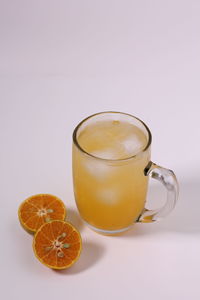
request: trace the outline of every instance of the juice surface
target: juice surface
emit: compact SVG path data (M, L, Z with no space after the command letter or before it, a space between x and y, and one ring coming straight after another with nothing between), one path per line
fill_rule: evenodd
M91 154L98 157L106 159L124 159L134 155L144 149L147 143L147 138L143 131L134 125L127 122L122 122L118 120L111 120L109 121L99 121L91 126L86 126L80 134L78 138L79 145L86 151Z

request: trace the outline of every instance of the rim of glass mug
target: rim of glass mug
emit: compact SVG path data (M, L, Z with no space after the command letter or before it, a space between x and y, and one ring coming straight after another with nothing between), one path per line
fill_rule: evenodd
M147 150L150 146L152 141L152 136L150 130L146 124L140 119L131 114L122 112L114 111L104 111L102 112L96 113L89 116L82 120L75 128L73 132L73 140L74 144L78 147L79 150L93 158L98 159L105 161L126 161L130 159L132 159L136 157ZM77 133L78 131L85 122L91 119L96 116L100 115L104 115L105 114L120 114L126 116L128 116L138 121L145 129L147 133L147 137L148 137L147 143L144 148L137 153L126 158L118 159L108 159L99 157L92 154L83 149L78 142L77 137Z

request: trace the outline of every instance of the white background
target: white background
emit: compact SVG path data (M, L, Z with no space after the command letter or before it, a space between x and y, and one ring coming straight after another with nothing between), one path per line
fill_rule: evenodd
M200 135L199 131L200 95L200 0L151 0L130 1L48 0L0 0L0 143L1 225L1 273L1 299L110 299L195 300L200 299L199 274L200 262L200 204L199 200L200 180ZM76 211L73 194L71 170L71 137L73 129L81 119L93 113L106 110L124 111L136 115L145 121L153 132L152 160L175 171L180 183L180 196L178 205L172 214L160 223L135 225L133 229L120 237L107 237L96 234L82 224ZM80 229L83 240L83 251L79 261L70 270L59 272L53 271L40 264L34 256L32 249L32 236L28 235L19 225L17 211L19 204L29 195L48 192L58 196L67 204L69 219ZM165 197L162 187L153 185L149 196L153 206L159 206Z

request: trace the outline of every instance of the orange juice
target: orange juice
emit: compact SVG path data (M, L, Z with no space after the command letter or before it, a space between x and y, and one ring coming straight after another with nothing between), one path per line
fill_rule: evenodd
M148 142L147 137L142 129L128 122L113 119L109 120L101 120L85 126L78 132L76 137L79 147L73 144L73 171L75 198L80 213L83 219L93 228L100 231L119 231L122 229L127 228L135 222L144 208L148 181L148 177L144 176L144 170L149 161L150 157L149 149L143 151Z

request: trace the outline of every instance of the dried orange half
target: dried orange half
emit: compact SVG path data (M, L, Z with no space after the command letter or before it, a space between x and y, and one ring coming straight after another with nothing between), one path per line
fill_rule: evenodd
M64 220L66 215L66 209L64 203L57 197L53 195L47 194L38 194L30 197L25 200L20 206L18 212L19 219L23 227L30 232L36 232L41 225L52 220Z
M82 244L81 237L79 233L75 227L71 224L64 221L56 220L45 224L41 226L34 236L33 245L33 249L36 256L43 264L50 268L57 269L64 269L69 267L76 262L80 255Z

